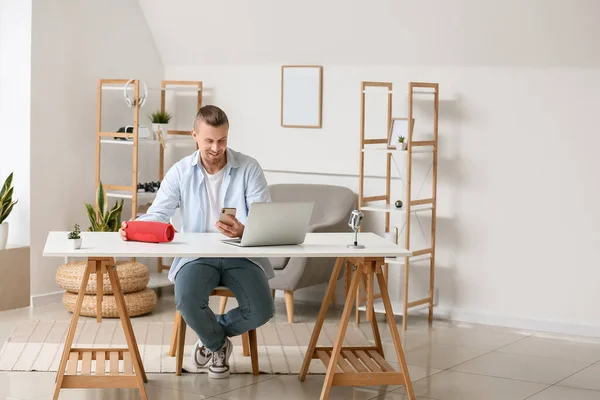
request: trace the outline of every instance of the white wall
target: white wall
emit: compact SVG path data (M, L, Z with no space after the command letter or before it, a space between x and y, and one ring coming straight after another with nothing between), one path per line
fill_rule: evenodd
M84 230L90 225L83 202L95 203L95 157L96 93L97 81L101 78L140 78L153 87L159 86L164 72L163 65L136 0L114 0L98 2L65 1L55 2L35 0L33 4L31 125L31 196L33 200L31 209L32 295L39 295L60 290L55 281L56 269L64 260L41 257L48 230L68 230L76 221ZM132 123L132 112L125 105L121 92L106 92L103 110L103 127L108 130ZM131 156L124 145L113 151L104 150L102 159L104 183L118 183L110 180L121 175L127 178L130 174L121 171L131 171ZM154 91L154 97L141 111L142 122L148 124L147 116L158 104L159 98ZM127 208L123 213L124 218L130 215L130 205L126 202ZM109 168L109 161L115 162L115 166ZM114 199L109 199L112 207Z
M30 245L30 104L32 0L0 0L0 120L3 124L0 128L0 187L10 173L14 173L13 182L14 189L13 200L18 200L6 222L9 222L9 236L8 240L10 244L25 245Z
M166 66L166 77L182 79L199 76L215 94L207 101L223 106L231 120L230 145L258 158L268 173L269 183L291 181L336 183L358 190L360 80L389 81L394 82L393 115L406 116L406 87L408 80L440 82L440 134L436 287L440 288L440 310L450 311L458 319L600 334L600 312L595 306L600 273L595 266L600 252L598 231L600 212L596 207L600 193L597 176L600 166L597 150L600 145L595 116L598 108L596 94L600 88L600 69L586 68L429 67L324 65L323 129L286 129L279 126L280 64L234 66ZM367 120L373 128L385 112L385 94L368 94L367 102L381 108L369 107ZM428 103L421 95L416 104L416 131L428 133L425 114ZM429 161L422 156L416 162L413 188L419 188ZM372 178L367 185L368 194L384 194L384 180ZM367 175L382 175L384 164L370 157ZM391 291L397 297L402 283L400 270L391 273ZM382 216L369 213L370 229L383 233ZM417 288L426 281L423 270L413 269ZM391 196L403 194L401 181L395 180ZM369 130L367 137L384 136L384 131ZM426 233L431 220L420 218ZM391 223L401 226L401 219Z

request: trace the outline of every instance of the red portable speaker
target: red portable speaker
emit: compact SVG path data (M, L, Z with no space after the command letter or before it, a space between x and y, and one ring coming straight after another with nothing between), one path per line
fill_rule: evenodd
M127 221L127 225L125 229L126 235L128 241L135 241L156 243L165 242L170 242L173 240L175 233L175 229L170 223L166 223L153 221Z

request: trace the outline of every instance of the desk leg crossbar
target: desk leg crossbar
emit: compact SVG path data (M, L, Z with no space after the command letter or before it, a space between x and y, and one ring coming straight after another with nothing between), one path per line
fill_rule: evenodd
M305 380L312 359L319 358L327 368L325 379L320 399L327 400L332 386L405 385L409 399L414 400L415 397L400 339L381 266L383 262L383 258L338 258L329 282L324 300L321 307L309 344L299 377L300 381ZM358 286L361 279L366 284L373 281L373 274L377 277L386 314L401 371L396 371L385 361L377 322L375 318L371 318L371 322L374 336L375 346L371 347L342 346ZM349 287L346 293L346 299L338 333L333 347L320 347L316 346L324 321L331 300L335 293L335 284L343 265L348 261L355 267ZM368 310L373 314L373 303L370 301Z
M58 399L61 388L139 388L142 400L148 400L144 384L147 380L129 317L127 312L113 258L89 258L84 274L68 332L57 374L54 400ZM83 302L86 287L91 273L96 273L98 283L97 320L100 324L102 317L102 284L104 271L108 274L127 343L127 348L73 348L72 345ZM123 371L120 373L119 361L123 361ZM92 368L94 362L96 368Z

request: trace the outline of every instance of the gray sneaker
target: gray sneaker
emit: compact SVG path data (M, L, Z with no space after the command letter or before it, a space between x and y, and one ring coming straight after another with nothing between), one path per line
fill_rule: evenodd
M212 357L212 352L202 344L200 340L198 340L192 352L191 357L194 364L198 368L204 367L208 363Z
M229 365L228 361L232 351L233 347L231 341L227 337L225 344L217 351L213 352L212 361L212 365L209 366L208 374L209 378L220 379L229 377L230 373Z

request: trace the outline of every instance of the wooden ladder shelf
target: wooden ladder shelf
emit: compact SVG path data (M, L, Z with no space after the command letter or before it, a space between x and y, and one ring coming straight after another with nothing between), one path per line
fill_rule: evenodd
M393 84L388 82L361 82L360 149L359 194L359 209L366 211L385 212L385 233L390 232L390 213L395 212L404 212L405 218L404 247L414 254L410 257L405 257L403 261L386 259L384 270L385 282L389 280L389 263L404 264L404 284L402 297L402 310L395 310L395 314L403 315L402 328L406 331L409 309L427 304L429 313L429 324L432 324L435 292L434 280L435 274L435 249L437 194L439 90L439 83L417 82L408 82L408 118L392 118L392 102ZM366 91L368 87L387 88L387 138L366 138L365 115ZM365 152L373 150L386 155L386 181L385 194L365 196ZM414 104L413 97L415 93L433 95L433 140L413 140L414 132ZM422 153L431 152L432 156L431 181L432 193L430 197L419 199L412 198L413 153ZM429 259L429 292L426 297L408 301L410 260ZM391 199L391 161L394 154L404 154L406 158L405 195L401 209L396 209ZM418 249L411 249L411 217L414 213L431 211L430 247ZM389 146L393 119L407 119L408 135L406 139L406 150L397 150ZM381 293L373 293L373 280L364 284L366 296L361 295L360 287L357 288L356 305L356 322L360 323L360 311L365 309L369 322L374 314L368 306L360 306L366 301L372 302L381 298ZM382 202L386 203L373 205L371 203ZM384 312L380 307L379 312Z

